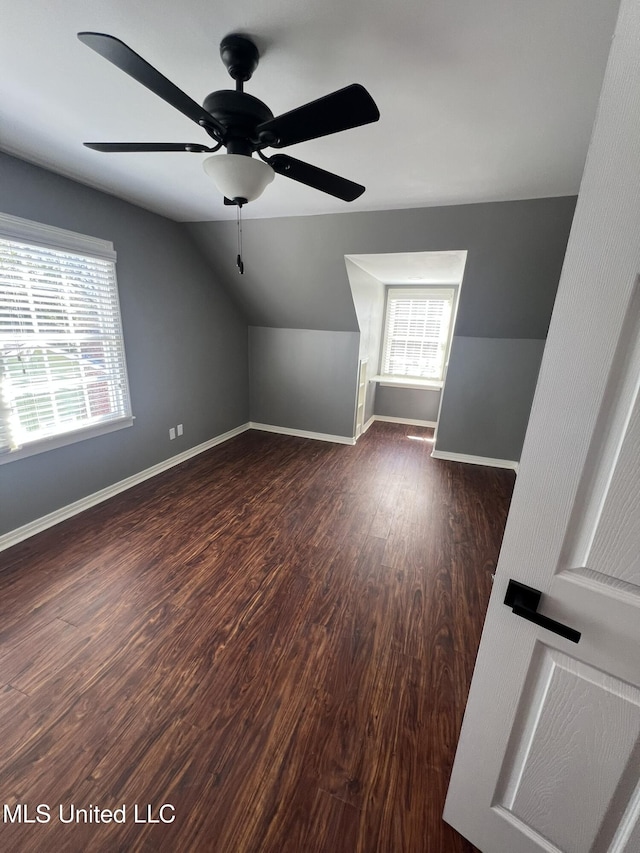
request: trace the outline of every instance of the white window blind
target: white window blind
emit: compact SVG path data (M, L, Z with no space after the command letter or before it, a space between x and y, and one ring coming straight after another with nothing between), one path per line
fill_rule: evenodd
M451 332L451 322L456 289L444 287L399 289L389 287L387 294L387 304L382 364L382 374L388 376L401 376L442 381Z
M9 455L32 443L50 441L62 435L85 431L92 427L132 420L131 416L115 269L115 254L109 244L43 226L41 234L35 224L3 216L0 227L0 454ZM30 239L10 236L12 223ZM83 252L66 248L74 243L74 235ZM102 254L87 253L86 245ZM31 241L34 236L51 243ZM57 236L62 246L53 245Z

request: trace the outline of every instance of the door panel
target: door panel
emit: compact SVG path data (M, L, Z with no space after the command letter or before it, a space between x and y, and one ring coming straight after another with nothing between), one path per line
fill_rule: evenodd
M636 405L632 411L628 430L624 438L617 461L614 475L604 498L602 510L592 543L586 556L586 566L604 576L616 578L634 586L640 595L640 560L633 534L640 526L640 492L637 488L638 481L619 476L620 471L637 470L640 457L640 408Z
M635 791L640 744L640 690L540 642L536 647L492 807L537 840L542 850L549 841L552 849L574 853L593 850L614 798L618 806L622 797L628 804ZM597 797L589 796L584 784L585 777L593 776L594 768L598 768Z
M630 473L638 468L640 457L640 410L638 406L640 367L640 281L636 280L634 291L621 332L597 429L593 448L589 456L577 498L572 520L569 524L562 562L569 567L588 567L592 579L635 595L640 594L640 561L633 539L634 531L640 527L640 495Z

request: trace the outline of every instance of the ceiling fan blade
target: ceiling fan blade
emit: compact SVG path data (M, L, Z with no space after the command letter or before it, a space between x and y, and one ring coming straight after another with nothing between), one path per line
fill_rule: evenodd
M365 187L334 174L284 154L276 154L269 158L268 162L277 173L343 200L349 202L354 200L364 193Z
M213 128L221 134L225 131L223 126L210 114L140 56L120 40L110 35L90 32L79 32L78 39L164 100L196 123Z
M267 141L270 147L280 148L349 129L377 121L380 116L379 110L367 90L361 84L352 84L344 88L258 125L256 131L260 140Z
M89 143L83 143L85 147L98 151L105 152L156 152L183 151L195 153L207 153L215 151L217 149L198 144L184 143L104 143L93 142Z

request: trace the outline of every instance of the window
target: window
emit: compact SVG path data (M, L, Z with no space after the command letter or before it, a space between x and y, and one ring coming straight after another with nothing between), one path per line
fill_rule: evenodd
M115 252L108 242L0 214L0 463L132 424L115 270Z
M403 377L442 382L450 343L456 291L455 287L403 288L388 287L381 374L390 377Z

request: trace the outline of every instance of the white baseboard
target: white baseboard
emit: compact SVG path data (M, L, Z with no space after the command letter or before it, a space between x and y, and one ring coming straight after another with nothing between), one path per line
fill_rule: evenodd
M357 442L353 437L331 435L249 422L211 439L107 487L0 536L0 552L75 515L173 467L250 429L347 445L353 445ZM432 457L439 459L518 470L518 462L433 450ZM430 427L435 427L435 422L394 418L374 415L363 428L363 435L375 420Z
M260 423L250 422L249 428L283 435L292 436L334 443L349 445L353 445L357 442L354 437L341 436L294 429Z
M388 416L374 415L373 420L378 421L426 427L429 428L434 428L438 425L436 421L431 421Z
M519 462L511 460L497 459L486 457L463 454L444 451L439 451L434 449L431 454L433 458L449 461L461 462L466 463L514 470L517 473L519 466Z
M361 432L361 435L365 434L370 427L375 422L376 418L375 416L371 416L367 422L364 425Z
M180 453L155 465L59 509L18 528L0 536L0 552L77 514L173 467L240 434L251 427L247 423Z

